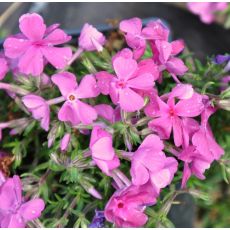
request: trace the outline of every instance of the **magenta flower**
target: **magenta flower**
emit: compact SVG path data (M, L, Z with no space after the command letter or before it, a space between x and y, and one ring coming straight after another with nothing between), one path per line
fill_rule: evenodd
M187 6L190 11L195 14L199 16L202 22L208 24L212 23L215 19L215 14L216 12L225 10L228 6L228 3L226 2L189 2L191 3L187 3Z
M35 199L25 202L23 197L22 196L22 191L20 178L17 176L12 177L14 178L8 178L4 184L0 187L0 227L3 228L23 228L25 227L27 222L35 219L39 217L40 217L41 213L44 209L45 205L43 200L41 199Z
M60 69L64 68L72 56L72 52L70 48L60 47L54 47L67 42L72 38L62 30L57 28L59 25L53 25L47 28L41 16L35 13L31 14L25 14L20 17L19 22L19 27L22 34L10 37L5 40L4 45L5 55L9 58L14 59L18 59L18 63L19 71L25 74L31 74L35 76L40 75L43 71L46 60L56 68Z
M148 40L152 41L159 40L167 40L169 32L167 28L165 27L164 26L160 20L154 21L149 22L147 26L148 27L142 28L142 22L140 18L135 17L130 19L121 21L120 26L119 25L120 30L124 32L125 34L126 41L129 47L133 49L134 54L134 58L137 59L141 57L144 53L146 48L146 41Z
M185 87L185 89L189 89L189 86L178 86L174 88L169 96L167 103L166 103L159 97L156 98L155 104L156 106L153 105L152 110L152 116L156 118L149 122L149 128L150 128L158 133L162 139L169 139L173 129L173 133L174 141L175 145L178 146L182 145L184 141L185 135L190 135L185 131L188 129L192 129L192 127L186 127L186 124L189 126L193 126L194 121L190 119L186 121L183 120L186 118L196 117L196 116L200 115L204 108L202 101L202 96L194 92L194 94L192 88L188 91L182 89ZM181 100L175 104L175 97ZM150 111L147 112L150 113Z
M81 101L80 99L91 98L95 97L99 95L99 91L97 86L96 81L93 75L86 75L81 81L80 85L78 86L75 75L69 72L61 72L63 73L56 74L52 76L52 80L54 84L58 87L62 95L66 101L59 111L58 116L59 121L69 121L72 125L76 125L82 123L86 125L91 123L97 119L97 113L95 109L91 106Z
M199 130L194 134L192 138L192 142L193 144L200 153L201 154L205 156L209 156L209 158L215 160L219 160L220 158L224 153L224 152L223 148L219 146L216 142L212 132L209 123L208 125L208 120L211 115L217 110L210 105L206 105L206 109L202 112L201 117L201 126Z
M139 147L135 152L132 158L132 163L130 172L132 177L132 183L135 185L143 185L150 181L156 193L159 194L160 190L170 184L172 180L177 169L178 164L176 160L172 157L166 157L162 151L164 147L163 143L158 136L152 134L147 136Z
M134 59L130 58L126 58L120 55L113 59L113 67L117 76L115 76L106 72L100 72L96 75L98 82L98 86L103 94L109 94L114 104L119 104L122 109L128 112L133 112L141 109L144 105L144 99L134 90L147 90L152 88L154 84L154 76L150 73L146 72L146 68L140 69L137 63Z
M147 184L141 186L136 186L132 185L123 189L116 191L110 199L107 204L104 211L105 217L108 221L114 223L116 227L126 227L128 228L141 227L147 222L148 218L144 213L145 207L156 203L156 195L151 185Z
M103 45L105 44L106 40L103 34L100 32L94 27L92 26L87 23L83 26L79 39L79 47L84 50L91 51L97 50L99 52L103 50Z
M177 40L170 43L166 41L158 40L157 40L153 46L152 44L152 47L154 55L154 60L159 66L160 71L167 70L174 78L175 80L177 75L181 76L185 74L185 73L188 69L180 58L174 57L178 54L184 49L184 44L182 40Z
M93 129L91 136L90 144L90 148L93 160L97 165L106 175L110 176L112 170L118 168L120 164L119 158L116 155L112 145L112 136L108 132L97 126L96 125Z
M30 94L23 97L22 100L24 104L32 114L33 118L40 121L41 122L41 126L44 130L48 131L49 130L50 118L50 109L48 104L46 101L46 100L39 96Z
M195 146L191 145L183 149L181 153L179 153L178 158L184 162L184 167L182 181L181 187L183 188L186 187L186 184L191 175L195 175L198 178L202 180L206 179L205 178L204 174L205 170L209 168L213 160L211 156L210 158L210 155L206 155L202 154L198 151L197 150Z
M4 79L5 75L6 75L9 69L7 62L5 58L0 56L0 80Z

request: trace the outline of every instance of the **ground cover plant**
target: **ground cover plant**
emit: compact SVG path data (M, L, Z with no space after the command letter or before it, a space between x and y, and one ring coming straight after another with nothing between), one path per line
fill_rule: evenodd
M159 20L151 21L143 28L141 19L133 18L121 21L119 25L119 30L105 36L90 24L85 24L77 41L73 41L57 24L47 26L40 15L34 13L22 15L19 20L20 33L6 37L0 59L0 93L1 97L0 134L0 227L7 227L148 227L168 227L173 226L167 215L177 195L188 192L199 200L201 207L212 203L212 192L217 192L223 198L230 191L227 185L229 178L230 149L229 122L230 99L229 76L229 55L226 54L208 58L207 63L202 65L186 48L186 41L169 39L171 30Z

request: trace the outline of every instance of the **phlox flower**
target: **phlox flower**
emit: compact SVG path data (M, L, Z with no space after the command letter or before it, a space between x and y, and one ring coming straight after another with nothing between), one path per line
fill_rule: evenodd
M146 207L152 205L156 203L156 195L150 184L146 184L142 186L129 185L130 186L116 191L110 199L107 204L104 212L106 220L115 224L115 227L141 227L147 222L148 218L144 211Z
M63 30L59 29L57 24L51 26L47 28L41 16L35 13L29 14L29 13L21 16L19 20L19 26L21 33L15 36L11 36L6 39L4 43L4 49L6 57L13 59L18 59L18 64L19 72L26 74L31 74L35 76L40 75L43 71L46 62L48 62L58 69L61 69L65 67L72 56L72 52L70 48L62 47L55 47L56 45L60 45L69 41L72 38L66 34Z
M194 145L199 152L203 155L209 156L211 160L212 159L215 160L219 160L220 158L224 153L224 151L222 147L217 144L214 137L209 124L208 121L209 117L217 110L211 106L212 105L207 104L204 111L202 112L201 117L201 125L199 130L193 135L192 140L193 145Z
M95 126L92 131L90 142L90 148L92 156L93 159L96 164L106 175L110 176L112 170L118 168L120 164L119 158L116 156L115 151L112 145L112 135L98 126Z
M169 139L173 129L174 142L177 147L182 145L185 139L190 134L185 131L193 128L189 126L196 126L196 122L190 118L200 115L204 108L202 100L202 96L197 93L193 91L192 87L188 85L178 84L172 91L168 96L167 103L163 101L160 97L156 96L155 103L152 107L152 115L155 119L149 122L149 128L158 133L162 139ZM175 99L176 98L180 99L176 104ZM147 112L150 114L150 111ZM184 120L186 117L186 121Z
M84 50L89 51L95 51L93 50L102 51L103 49L103 45L105 44L106 40L103 34L96 29L96 28L91 25L87 23L83 25L79 39L79 47Z
M183 76L188 69L180 58L174 57L184 50L184 42L181 40L177 40L170 43L170 42L165 41L161 40L157 40L152 47L153 52L154 56L153 57L154 61L159 65L159 70L162 71L167 70L172 76L176 81L178 81L176 77L177 76Z
M167 41L169 32L167 28L164 26L160 20L154 21L149 22L147 26L144 28L142 28L142 22L140 18L135 17L130 19L121 21L119 26L120 30L124 32L126 41L129 47L133 49L134 54L134 58L137 59L141 57L144 53L146 48L146 44L147 40L153 41L162 39Z
M48 104L46 101L46 100L39 96L31 94L25 96L21 99L24 104L32 114L33 118L40 121L41 122L41 126L44 130L48 131L49 130L50 118L50 109Z
M66 151L68 148L71 138L71 134L67 133L66 133L62 139L61 142L60 147L62 151Z
M193 134L191 140L191 144L187 145L178 155L178 158L184 162L184 166L182 182L182 187L185 187L187 182L191 175L195 175L198 179L204 180L205 178L204 174L205 170L209 168L211 164L214 160L219 160L222 155L224 154L224 150L217 144L214 138L210 127L208 123L209 117L217 110L207 103L205 108L201 115L201 125Z
M78 86L75 75L69 72L61 72L63 73L56 74L51 77L52 81L59 89L62 95L66 101L61 108L58 113L58 120L63 121L69 122L73 125L76 125L80 123L87 125L92 123L93 121L97 119L97 113L95 109L91 106L81 101L80 99L91 98L95 97L99 95L99 91L97 86L96 81L93 75L87 75L83 78Z
M127 57L124 57L123 53L118 54L113 60L113 67L116 75L110 74L104 71L97 73L96 77L98 81L98 86L100 89L102 94L106 95L109 94L114 104L118 104L124 110L128 112L133 112L141 109L144 105L144 101L143 97L138 94L135 90L146 90L151 89L154 85L154 76L150 73L144 68L139 67L136 61L128 55Z
M172 180L177 169L178 164L176 160L172 157L166 157L162 151L164 147L163 143L158 136L152 134L147 136L139 147L134 153L132 157L132 161L131 168L130 172L132 177L132 183L135 185L141 185L145 184L150 181L153 187L156 194L159 194L161 189L165 187L170 184Z
M27 222L35 219L39 217L44 209L45 205L43 199L33 199L26 202L22 196L22 190L20 178L17 176L12 177L14 178L9 178L4 182L0 188L0 228L24 228Z
M212 23L215 19L215 14L216 12L225 10L228 6L228 3L226 2L189 2L191 3L187 3L187 6L190 11L195 14L199 16L202 22L208 24Z

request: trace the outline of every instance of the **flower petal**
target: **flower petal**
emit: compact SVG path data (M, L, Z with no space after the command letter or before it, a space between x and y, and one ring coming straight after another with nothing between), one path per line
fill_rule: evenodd
M135 35L140 35L142 27L142 22L140 18L135 17L127 20L122 20L120 23L119 27L121 31Z
M121 108L128 112L133 112L141 109L144 105L144 99L139 95L135 92L129 88L124 88L126 89L122 89L119 93L119 103Z
M45 42L46 40L48 44L49 43L53 45L57 45L65 43L71 40L71 36L68 36L63 30L59 29L56 29L53 31L49 34L48 34L44 40Z
M77 88L77 83L75 75L69 72L61 72L63 73L54 74L51 78L52 82L58 87L62 95L66 97L66 96Z
M42 17L39 15L35 13L29 14L31 13L29 13L21 16L19 20L19 27L22 33L28 38L34 41L38 41L42 39L44 35L46 30L46 26Z

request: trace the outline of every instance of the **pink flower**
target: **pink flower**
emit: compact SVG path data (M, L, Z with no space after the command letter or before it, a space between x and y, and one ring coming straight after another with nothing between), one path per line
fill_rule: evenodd
M224 2L189 2L191 3L187 3L187 6L190 11L195 14L199 16L202 22L208 24L212 23L215 19L215 14L216 12L225 10L228 6L228 3Z
M210 159L210 155L204 155L197 151L196 147L192 145L191 145L182 150L182 152L178 155L178 159L184 161L184 168L183 172L182 183L181 187L183 188L186 187L186 184L191 175L195 175L198 178L202 180L206 179L205 178L204 174L205 170L209 168L213 160L212 161L212 156Z
M0 56L0 80L4 79L5 75L6 75L9 69L7 62L5 58Z
M8 178L4 184L0 187L0 202L1 206L0 211L0 227L3 228L23 228L25 227L27 222L35 219L39 217L44 209L45 205L43 200L41 199L35 199L25 202L23 197L22 196L22 191L20 178L17 176L12 177L14 178Z
M224 154L224 150L217 144L214 138L209 125L208 122L209 117L217 110L211 106L208 101L205 109L201 115L201 125L198 130L194 131L191 140L193 145L187 145L178 156L180 160L184 161L184 168L182 182L182 187L185 187L187 182L191 175L194 175L203 181L205 178L204 174L205 170L209 168L211 164L214 160L219 160L222 155Z
M147 222L148 218L144 213L145 207L156 203L156 195L152 188L152 185L146 184L142 186L136 186L132 185L121 190L116 191L110 199L105 208L105 218L110 222L114 223L116 227L124 227L128 228L141 227Z
M25 14L20 17L19 22L19 27L22 33L18 35L7 38L4 43L5 55L12 59L18 59L18 63L19 71L25 74L31 74L35 76L40 75L43 71L46 60L56 68L60 69L64 68L72 56L72 52L70 48L55 47L55 45L59 45L68 42L71 38L62 30L57 28L58 26L57 24L47 28L41 16L35 13L30 14Z
M86 75L81 81L80 85L78 86L75 75L69 72L64 72L57 74L53 75L51 79L52 79L53 83L58 87L62 95L66 101L59 111L58 116L59 121L69 121L72 125L76 125L82 123L86 125L91 123L97 119L97 113L95 109L91 106L81 101L80 99L91 98L95 97L99 95L99 91L97 87L96 81L93 75Z
M148 40L153 41L162 39L167 41L169 32L167 28L166 29L160 20L149 22L147 26L148 27L142 28L142 22L140 18L135 17L130 19L121 21L120 26L119 25L120 30L124 32L125 34L126 41L129 47L131 47L134 51L134 58L136 59L140 58L144 54L146 47L146 41Z
M94 27L92 26L87 23L83 26L79 39L79 45L83 50L92 51L96 50L98 51L102 51L103 49L103 45L105 44L106 40L103 34L100 32Z
M163 143L158 136L152 134L147 136L139 147L135 152L132 158L131 172L132 180L133 185L143 185L150 181L153 187L157 194L159 194L160 190L170 184L172 180L177 169L178 164L176 160L172 157L166 157L162 151L164 147Z
M110 175L111 170L118 168L120 164L119 158L116 155L112 145L112 136L108 132L97 126L96 125L93 129L91 136L90 144L90 148L93 160L97 165L106 175Z
M62 138L60 147L62 151L66 151L68 148L70 142L71 136L71 134L67 133L66 133L63 138Z
M167 103L164 102L161 98L157 96L155 102L155 106L152 107L152 116L156 118L149 122L149 127L158 133L162 139L169 139L173 129L174 142L176 146L183 145L184 139L190 134L186 131L193 128L189 126L196 126L194 121L190 119L187 122L187 128L186 125L186 121L184 119L194 117L200 115L204 108L202 101L202 96L194 92L192 88L187 85L179 85L174 88L169 96ZM175 104L175 97L181 100ZM150 114L150 111L147 112Z
M137 63L134 59L130 58L131 57L126 58L122 55L118 55L113 60L113 67L117 76L115 76L106 72L100 72L96 75L98 82L98 86L103 94L109 94L114 104L119 104L122 109L128 112L133 112L141 109L144 105L144 99L134 90L148 90L152 88L154 84L154 77L152 73L146 72L145 66L143 69L139 68Z
M46 100L39 96L30 94L23 97L22 100L24 104L32 114L32 115L34 118L35 119L41 121L41 126L44 130L48 131L49 130L50 116L50 109L48 104L46 101Z
M152 47L154 55L154 60L159 66L160 71L167 70L173 77L177 75L181 76L185 74L185 73L188 69L185 65L183 61L181 59L174 57L178 54L184 49L184 42L181 40L177 40L170 43L166 41L158 40L157 40Z
M194 134L192 138L192 142L193 144L200 153L205 156L212 156L211 159L215 160L219 160L220 158L224 153L224 152L223 148L219 146L216 142L212 132L209 123L208 125L208 120L211 115L217 110L210 105L206 105L206 107L204 111L202 112L201 117L201 126L199 130Z

